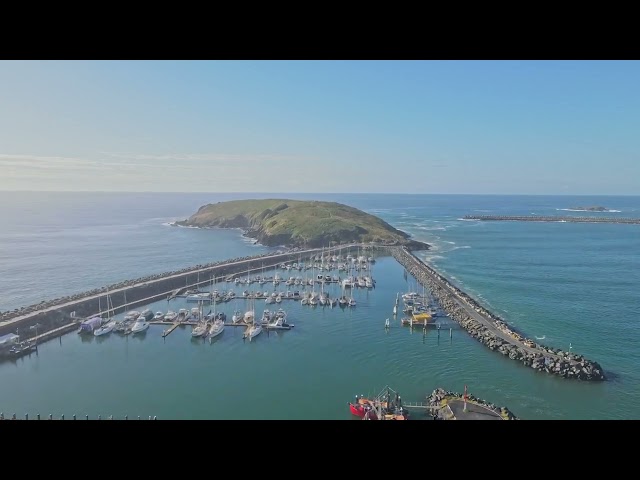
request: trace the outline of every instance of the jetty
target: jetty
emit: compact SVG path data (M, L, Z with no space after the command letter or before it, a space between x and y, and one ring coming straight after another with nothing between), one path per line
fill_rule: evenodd
M610 216L606 217L595 216L591 217L565 216L541 216L535 215L519 216L485 215L468 215L463 217L464 220L491 221L505 221L528 222L551 222L574 223L604 223L627 224L640 224L640 218L622 218Z
M389 252L421 284L429 289L444 311L468 333L489 348L538 371L542 371L568 378L596 381L605 380L605 375L601 366L596 362L585 359L583 356L545 346L517 332L498 316L490 312L431 267L427 265L404 247L392 247Z
M471 394L468 394L465 386L465 392L461 394L456 392L448 391L441 388L435 389L427 398L427 408L430 408L434 419L441 420L519 420L507 407L499 407L494 404L482 399L478 398Z

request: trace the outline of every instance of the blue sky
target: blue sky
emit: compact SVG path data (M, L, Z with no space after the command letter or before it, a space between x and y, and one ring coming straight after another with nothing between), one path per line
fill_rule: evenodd
M0 69L0 190L53 190L251 192L361 192L549 194L640 194L640 62L634 61L128 61L2 61Z

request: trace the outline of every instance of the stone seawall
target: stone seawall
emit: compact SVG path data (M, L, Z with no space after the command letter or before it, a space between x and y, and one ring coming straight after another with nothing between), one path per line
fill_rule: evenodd
M61 298L5 313L0 318L0 335L19 332L24 339L35 335L34 325L38 324L38 333L41 334L68 324L76 319L82 319L106 310L106 296L108 292L114 307L113 313L117 314L143 304L147 304L167 297L174 291L195 285L199 282L208 286L210 277L221 278L234 274L246 273L249 266L257 271L261 270L263 261L265 268L284 262L298 261L299 258L306 259L321 252L321 249L294 250L278 254L268 253L255 256L238 258L192 267L177 271L154 275L109 286L79 294Z
M606 223L629 224L640 224L640 219L634 218L604 217L588 217L566 216L538 216L534 215L524 216L509 216L487 215L468 215L463 217L464 220L493 221L510 221L533 222L556 222L579 223Z
M606 380L601 366L596 362L585 359L583 356L544 346L526 337L510 328L505 321L498 316L488 311L465 293L453 285L445 278L405 249L397 248L391 250L392 256L414 276L416 280L429 289L444 311L473 337L489 348L538 371L542 371L568 378L593 381Z

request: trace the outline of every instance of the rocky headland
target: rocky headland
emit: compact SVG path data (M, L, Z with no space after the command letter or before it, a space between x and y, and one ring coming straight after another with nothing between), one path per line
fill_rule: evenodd
M265 199L263 200L243 200L220 202L203 206L192 216L182 221L174 222L176 226L207 228L238 228L244 230L244 235L266 246L279 246L313 248L353 243L405 246L411 250L425 250L429 248L427 244L411 239L410 235L397 229L377 217L350 206L334 202L289 200L285 199Z

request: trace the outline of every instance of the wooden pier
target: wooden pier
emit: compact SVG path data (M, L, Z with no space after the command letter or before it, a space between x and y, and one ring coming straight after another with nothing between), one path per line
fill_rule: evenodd
M172 326L167 329L163 331L162 336L164 338L166 337L174 331L180 324L181 323L177 322L173 324L172 325Z

